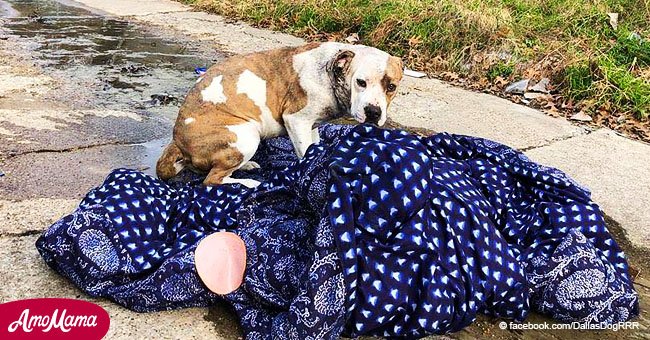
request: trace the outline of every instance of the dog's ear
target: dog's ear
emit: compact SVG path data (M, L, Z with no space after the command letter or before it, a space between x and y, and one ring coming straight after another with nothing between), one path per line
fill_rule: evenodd
M331 83L332 90L337 103L337 115L350 112L351 99L350 101L351 94L350 85L347 81L346 76L349 71L351 62L355 55L355 53L349 50L342 50L337 53L327 65L328 73Z
M336 54L331 62L331 69L335 75L341 75L347 73L349 69L351 61L355 55L355 53L349 50L342 50Z
M389 65L392 66L392 72L391 77L397 81L401 80L403 76L404 64L401 58L393 56L392 55L389 59Z
M397 59L396 61L398 65L398 68L402 73L404 68L404 63L402 59L398 57L392 57Z

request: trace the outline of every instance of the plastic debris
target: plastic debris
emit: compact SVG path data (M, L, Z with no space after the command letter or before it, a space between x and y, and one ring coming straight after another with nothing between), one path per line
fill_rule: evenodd
M356 33L352 33L352 34L345 38L346 43L355 44L359 43L360 39L358 34Z
M411 77L417 78L421 78L426 76L426 74L424 73L408 69L404 69L404 75Z
M535 92L548 93L550 92L547 88L551 81L547 78L542 78L538 83L533 86L529 88L529 91Z
M525 79L518 81L511 84L506 87L505 92L505 93L509 93L522 94L526 91L527 88L529 83L529 79Z
M525 93L524 94L524 98L528 99L545 100L549 100L553 98L549 95L545 93L533 92L527 92Z
M582 111L579 112L570 117L571 120L581 121L584 122L588 122L592 121L592 117Z
M617 30L618 26L619 14L617 13L609 12L611 13L607 13L609 18L609 23L614 30Z

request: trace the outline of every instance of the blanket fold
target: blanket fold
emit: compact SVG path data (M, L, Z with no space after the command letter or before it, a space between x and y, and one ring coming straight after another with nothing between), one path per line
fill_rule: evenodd
M485 139L441 133L426 137L368 126L323 125L320 129L321 143L311 146L303 160L297 160L287 137L263 141L254 159L262 168L234 175L264 181L260 187L251 190L238 184L204 187L197 178L166 183L133 170L119 169L111 173L101 186L88 193L76 211L53 224L38 240L36 245L47 264L92 296L106 297L133 310L142 312L213 304L219 297L205 289L194 269L193 251L200 240L211 233L229 229L243 238L248 254L244 284L234 292L223 297L233 305L248 339L276 338L319 339L366 335L414 337L458 331L473 322L479 313L522 321L532 308L562 321L609 323L624 321L638 315L638 297L632 285L624 255L608 232L600 209L590 198L590 193L558 170L538 165L513 149Z

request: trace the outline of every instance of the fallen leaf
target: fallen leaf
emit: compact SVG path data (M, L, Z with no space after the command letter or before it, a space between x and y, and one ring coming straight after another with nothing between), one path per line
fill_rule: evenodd
M495 85L502 87L506 85L508 83L507 79L504 78L498 75L494 81Z
M559 111L554 103L549 101L545 106L545 107L549 112L558 113Z
M408 42L410 46L415 46L420 44L422 40L421 39L420 37L416 36L409 38Z
M530 67L526 69L525 69L523 73L523 76L528 79L535 79L539 77L541 75L541 71L536 67Z
M453 72L443 72L440 74L443 79L447 81L455 81L459 79L459 75L457 73Z
M570 110L574 108L574 105L573 100L568 100L567 102L563 102L561 105L562 110L563 109L567 109Z

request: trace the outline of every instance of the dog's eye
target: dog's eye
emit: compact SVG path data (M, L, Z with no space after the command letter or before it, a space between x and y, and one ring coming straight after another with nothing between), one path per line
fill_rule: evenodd
M367 85L366 81L362 79L358 79L356 80L358 85L359 86L365 88Z
M389 84L387 87L387 91L390 92L392 92L396 90L396 85L394 84Z

